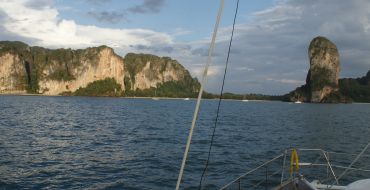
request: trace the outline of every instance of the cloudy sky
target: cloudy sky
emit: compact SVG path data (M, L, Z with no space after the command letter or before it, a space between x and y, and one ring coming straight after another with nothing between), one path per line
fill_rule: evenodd
M128 52L145 53L150 53L162 56L169 56L177 60L182 64L195 76L199 77L205 63L207 51L219 3L219 0L0 0L0 40L19 40L29 44L51 48L81 48L105 44L115 49L116 53L123 56ZM311 39L319 35L327 37L337 45L341 58L341 77L356 77L363 76L370 68L370 2L366 0L275 0L253 1L241 0L225 89L230 92L245 93L284 94L303 84L309 67L307 55L307 48ZM226 0L215 52L206 90L213 92L219 91L226 57L228 41L231 33L231 27L236 0Z

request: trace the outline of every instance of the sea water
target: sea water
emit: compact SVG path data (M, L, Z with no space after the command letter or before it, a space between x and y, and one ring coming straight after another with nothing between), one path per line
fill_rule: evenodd
M0 96L0 189L174 189L196 101L114 98L71 97L17 96ZM205 188L216 189L231 181L236 177L283 152L285 149L294 147L317 148L354 154L358 154L370 139L370 104L296 104L280 102L260 102L222 101L219 120L217 126L208 169L206 173ZM216 115L217 100L203 100L187 162L181 187L191 189L197 189L207 156L212 131ZM370 177L366 173L360 177ZM370 166L368 162L361 166Z

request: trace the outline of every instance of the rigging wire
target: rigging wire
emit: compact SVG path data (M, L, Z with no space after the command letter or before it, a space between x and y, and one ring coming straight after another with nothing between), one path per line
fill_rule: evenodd
M219 98L218 103L217 109L216 116L212 133L210 144L207 157L206 163L203 171L201 177L199 184L199 190L203 189L202 188L202 182L209 165L210 155L211 157L211 152L214 140L216 130L218 121L221 104L222 98L223 100L223 93L226 75L227 73L230 55L232 44L235 28L236 19L239 7L239 0L237 0L234 17L233 22L231 35L229 43L227 57L226 59L224 72L221 89Z
M368 143L356 157L350 164L346 169L346 170L341 173L337 179L338 180L344 176L349 170L362 156L365 152L370 146L370 142L368 142ZM330 187L330 188L334 185L334 181Z
M213 33L211 43L208 52L208 56L206 65L204 70L200 88L197 100L197 103L194 111L193 118L188 137L180 169L176 185L176 190L179 190L187 158L188 153L190 148L191 141L193 132L197 118L200 105L201 97L202 97L203 89L207 77L208 69L208 68L211 63L211 59L215 44L218 29L224 5L224 0L220 0L220 4Z

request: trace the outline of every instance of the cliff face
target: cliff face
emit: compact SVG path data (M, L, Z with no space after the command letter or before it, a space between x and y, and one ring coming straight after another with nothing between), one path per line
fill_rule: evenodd
M146 54L137 54L129 53L124 58L125 62L126 76L126 82L130 82L130 86L128 90L135 90L139 89L141 90L151 88L151 87L156 88L161 84L171 81L178 81L185 80L185 78L190 77L191 79L190 73L181 65L177 61L170 58L166 57L161 58L157 56Z
M59 94L63 92L69 91L73 92L80 88L85 88L88 84L98 80L102 80L109 77L115 79L124 91L124 71L123 62L122 58L114 54L113 49L106 47L96 48L90 48L82 52L82 56L76 57L71 57L77 60L70 59L72 62L70 66L66 63L54 61L46 66L42 69L42 75L46 76L41 79L39 83L40 93L50 95L54 95ZM57 70L65 71L68 75L65 80L59 80L52 77L57 72L61 72ZM76 52L71 51L72 55Z
M27 84L27 80L26 71L24 66L19 56L15 54L9 53L5 53L1 55L0 56L0 92L17 93L23 93L25 92L25 88Z
M67 49L58 49L54 50L38 47L31 47L26 44L19 42L0 42L0 93L38 93L48 95L69 94L86 87L96 81L103 81L109 78L108 83L111 84L113 79L120 87L113 90L127 91L136 92L134 91L156 88L170 81L184 82L184 84L199 84L196 80L192 78L187 70L176 61L166 57L161 58L153 55L139 54L127 54L125 59L115 54L113 50L106 46L75 50ZM99 88L99 84L106 84L103 82L93 84L93 88ZM90 92L90 89L83 92Z
M331 41L324 37L315 37L311 42L308 49L308 55L310 63L310 68L308 72L306 80L306 84L300 87L286 95L289 101L296 101L311 102L315 103L326 102L345 102L347 101L339 91L339 83L338 83L340 68L340 62L338 50L335 44L331 42Z
M338 91L338 81L340 69L339 54L336 46L332 42L327 39L323 37L315 37L311 42L308 51L310 62L310 69L307 76L307 84L310 88L311 94L310 102L321 102L323 99L325 97L333 92Z
M72 92L96 80L100 80L108 77L113 78L118 82L124 90L124 72L123 59L114 53L111 48L104 46L93 48L89 48L82 50L61 49L51 50L39 47L31 47L20 42L0 42L0 85L1 91L5 93L22 92L39 93L49 95L57 95L63 92L70 91Z

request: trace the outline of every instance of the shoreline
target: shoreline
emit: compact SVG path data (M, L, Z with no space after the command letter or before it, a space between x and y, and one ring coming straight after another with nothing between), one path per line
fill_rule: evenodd
M186 98L165 97L138 97L140 96L134 97L114 96L73 96L55 95L35 94L23 93L22 93L0 93L0 96L32 96L49 97L81 97L98 98L119 98L136 99L159 99L157 100L164 99L180 99L178 100L188 99ZM187 98L190 100L194 100L196 98Z
M53 95L38 94L20 93L6 93L0 92L0 96L38 96L43 97L41 96L48 97L79 97L98 98L112 98L131 99L142 99L161 100L182 100L186 101L193 100L197 100L197 98L192 98L186 97L186 98L166 97L138 97L140 96L135 97L115 96L73 96ZM248 101L244 101L240 99L221 99L224 101L238 101L246 103L251 102L284 102L286 101L276 100L258 100L248 99ZM351 102L353 103L348 103L351 104L370 104L370 102ZM212 98L214 99L206 98L202 98L202 100L220 100L217 98ZM339 104L349 104L347 103L336 103ZM307 103L310 104L316 104L318 103ZM289 103L295 103L293 102L286 102ZM320 103L319 104L323 104L321 103Z
M185 98L169 97L141 97L137 96L133 97L117 96L73 96L53 95L38 94L20 93L0 93L0 96L38 96L43 97L41 96L48 97L80 97L99 98L115 98L134 99L143 99L162 100L186 100L184 101L191 100L195 100L198 98L183 97ZM263 102L278 101L280 100L247 100L250 102ZM224 101L242 101L244 100L236 99L221 99ZM206 98L202 98L202 100L218 100L218 98L212 98L214 99Z

